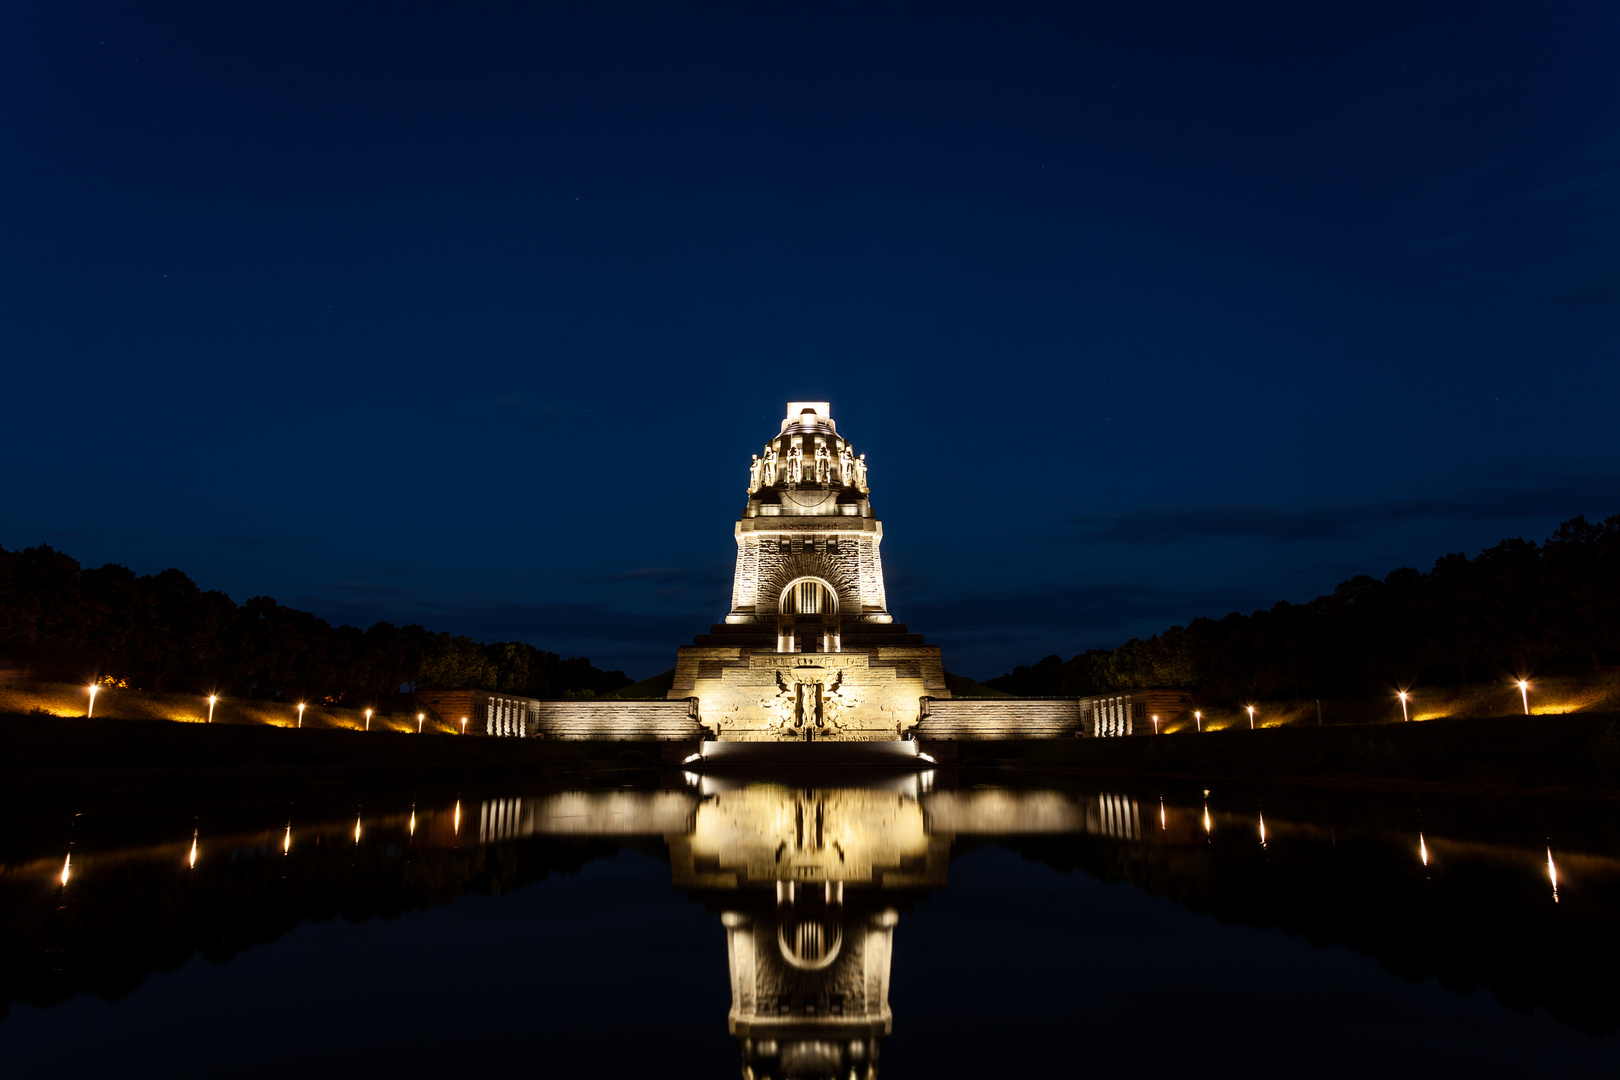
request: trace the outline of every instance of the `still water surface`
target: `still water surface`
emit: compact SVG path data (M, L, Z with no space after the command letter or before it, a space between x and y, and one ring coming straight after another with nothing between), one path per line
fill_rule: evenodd
M1291 792L1079 786L1069 781L1006 787L926 774L836 786L799 780L666 778L665 787L379 796L362 805L219 803L177 810L132 806L20 812L0 854L0 977L9 1011L0 1022L0 1057L10 1075L105 1075L143 1065L196 1075L497 1075L553 1071L602 1076L892 1077L1072 1073L1089 1069L1256 1075L1612 1074L1620 1063L1620 865L1612 807Z

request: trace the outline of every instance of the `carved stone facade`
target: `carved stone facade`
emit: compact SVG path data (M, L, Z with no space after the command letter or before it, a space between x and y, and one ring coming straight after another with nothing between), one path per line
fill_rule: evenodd
M826 402L791 402L777 435L749 462L747 502L734 530L737 549L731 609L724 620L679 650L671 699L696 699L698 721L720 740L892 740L906 736L922 715L924 698L949 698L938 649L911 633L888 612L881 560L882 527L871 508L866 461L837 430Z

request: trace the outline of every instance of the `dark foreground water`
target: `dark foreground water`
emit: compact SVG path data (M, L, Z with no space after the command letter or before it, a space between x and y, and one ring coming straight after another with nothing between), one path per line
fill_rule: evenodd
M14 808L0 854L0 981L9 1010L0 1023L0 1067L8 1076L114 1075L135 1070L191 1075L786 1077L1074 1075L1099 1069L1182 1075L1611 1075L1620 1064L1620 820L1610 805L1260 791L989 784L928 774L843 787L791 778L751 781L664 777L663 785L575 791L422 793L265 805L250 798L209 805Z

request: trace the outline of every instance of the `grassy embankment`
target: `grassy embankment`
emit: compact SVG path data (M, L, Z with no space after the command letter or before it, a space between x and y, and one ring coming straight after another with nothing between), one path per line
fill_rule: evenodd
M1620 712L1562 715L1510 716L1367 725L1315 725L1249 730L1246 726L1202 733L1189 730L1162 736L956 744L961 765L1103 773L1302 782L1328 781L1353 785L1434 785L1459 790L1579 789L1620 795Z
M371 732L325 728L290 729L284 725L170 723L166 721L0 714L0 798L27 799L40 795L167 796L201 792L292 792L348 787L505 783L535 780L547 775L657 766L660 747L650 745L418 735L374 728Z

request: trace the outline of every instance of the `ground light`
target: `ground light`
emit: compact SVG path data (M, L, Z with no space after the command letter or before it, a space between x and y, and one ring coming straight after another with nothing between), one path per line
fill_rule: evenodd
M1201 733L1201 712L1195 711L1194 713L1197 732Z
M1255 727L1254 723L1255 707L1251 705L1245 707L1249 715L1249 719L1251 730Z
M419 712L418 717L419 724L418 733L422 733L425 714Z
M462 734L466 734L466 726L468 721L468 717L461 717L462 730Z
M1517 683L1518 688L1521 690L1521 694L1525 715L1530 715L1528 704L1527 694L1528 684L1526 680L1521 679Z
M218 699L217 695L210 695L208 699L209 705L208 722L211 723L214 713L215 705Z
M304 711L306 707L305 703L301 703L297 706L298 710L298 727L301 728Z
M1407 707L1408 693L1404 690L1397 693L1400 700L1403 713L1403 721L1409 721L1409 716Z
M1159 735L1159 716L1155 714L1151 716L1154 726L1154 733Z
M369 732L369 725L373 710L371 709L365 709L365 730Z
M93 710L95 697L98 689L96 685L92 684L88 687L89 701L86 717L89 718L93 716Z

